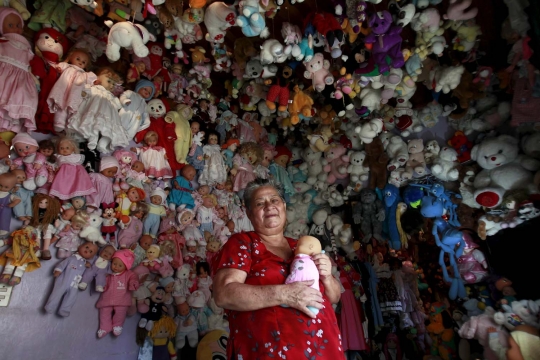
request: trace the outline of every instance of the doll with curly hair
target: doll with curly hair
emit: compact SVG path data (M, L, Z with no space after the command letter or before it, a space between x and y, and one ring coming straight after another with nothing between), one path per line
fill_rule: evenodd
M264 153L262 147L258 144L254 142L247 142L242 144L238 152L233 159L233 168L229 171L234 176L233 191L238 192L239 197L243 197L243 191L248 183L256 179L255 168L260 164L264 157Z

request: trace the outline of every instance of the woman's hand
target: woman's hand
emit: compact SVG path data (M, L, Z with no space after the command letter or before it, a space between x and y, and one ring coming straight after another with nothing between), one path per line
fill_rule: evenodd
M306 307L310 306L319 309L323 309L323 297L320 291L317 290L310 287L314 282L314 280L310 280L306 281L300 281L288 284L284 291L284 295L285 299L284 304L303 312L313 319L317 316Z
M319 272L320 277L322 281L326 280L327 277L332 277L332 266L330 258L326 254L320 253L322 254L317 254L313 256L312 257L312 261L313 260Z

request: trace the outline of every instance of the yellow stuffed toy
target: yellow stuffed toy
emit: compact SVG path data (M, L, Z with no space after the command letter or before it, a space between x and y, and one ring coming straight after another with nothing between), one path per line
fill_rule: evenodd
M177 106L176 111L171 111L167 113L164 119L167 123L175 123L175 130L176 138L174 146L175 156L178 163L182 164L186 164L186 158L192 144L192 135L189 121L193 115L193 110L187 105L181 104Z
M305 117L312 117L312 107L314 103L313 99L299 88L298 86L295 86L294 89L295 94L293 98L292 104L289 105L289 109L291 124L294 125L298 124L300 120L299 114L301 114Z

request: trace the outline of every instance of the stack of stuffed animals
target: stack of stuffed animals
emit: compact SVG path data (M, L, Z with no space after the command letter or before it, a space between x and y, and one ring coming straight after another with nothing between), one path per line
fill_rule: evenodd
M29 10L21 0L10 0L0 10L0 243L3 247L0 283L15 287L44 261L56 261L54 286L44 310L67 318L80 290L95 289L100 322L96 337L121 336L125 317L139 313L137 342L171 360L186 346L193 348L204 338L229 330L225 313L213 301L211 262L231 234L253 230L242 201L246 185L257 178L272 179L283 187L287 204L287 237L315 236L335 263L335 273L354 300L341 306L341 318L355 322L358 334L343 332L343 337L361 337L361 345L345 347L345 351L381 352L386 359L419 358L426 353L445 359L469 358L467 339L478 339L486 359L503 359L507 346L519 346L523 355L538 343L540 301L517 300L508 278L493 279L481 240L540 216L540 136L536 114L540 107L540 76L534 62L527 11L520 3L506 2L510 15L498 30L510 49L504 67L489 58L480 45L479 11L470 0L426 1L335 0L324 5L312 0L289 4L278 0L208 1L145 0L39 1ZM295 9L309 9L300 19L281 14ZM493 290L485 296L486 281Z

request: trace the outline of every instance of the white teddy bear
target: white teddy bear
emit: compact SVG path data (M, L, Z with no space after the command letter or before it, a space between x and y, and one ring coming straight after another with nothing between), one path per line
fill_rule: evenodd
M375 89L369 86L362 89L359 96L361 100L361 105L367 108L371 111L374 111L379 109L381 105L382 93L382 89Z
M426 143L426 145L424 151L424 156L426 164L430 165L433 161L438 155L441 149L439 143L435 140L431 140Z
M318 179L318 178L323 172L322 152L317 152L308 147L303 150L302 155L304 162L300 165L299 169L306 172L308 176L306 183L313 186Z
M366 156L365 151L353 151L349 153L349 165L347 171L350 175L351 182L355 183L368 180L369 168L367 167L362 166Z
M100 244L102 246L107 245L107 242L103 238L101 232L101 227L103 220L99 213L94 212L94 213L88 215L87 221L88 225L82 229L80 233L79 232L79 237L87 240L92 242Z
M443 147L440 152L438 156L433 160L433 164L431 168L432 174L439 179L445 181L454 181L458 179L459 175L458 167L459 163L457 160L457 154L456 150L450 147Z
M309 229L304 219L301 219L294 222L289 223L286 228L285 235L292 238L297 239L303 235L307 235L309 231Z
M367 144L371 143L375 137L377 137L382 131L384 125L382 119L378 118L374 118L368 122L358 126L355 129L355 131L359 136L362 143Z
M390 160L387 166L388 171L393 171L400 167L404 167L409 158L409 155L407 145L403 139L399 136L393 136L388 140L388 144L386 148L387 155L389 156Z
M459 85L462 75L466 69L461 65L457 66L440 66L433 69L430 74L430 82L436 86L432 89L436 92L442 92L446 94L455 89Z
M149 41L156 41L156 37L147 30L144 26L127 22L120 22L113 25L112 21L106 21L105 24L110 27L106 51L106 55L109 60L113 62L118 60L120 57L120 51L121 47L131 50L139 57L143 58L149 55L149 49L145 44Z
M390 175L388 179L388 183L393 185L399 188L404 186L404 185L408 184L408 180L406 176L404 178L405 168L398 168L392 171L391 171Z

